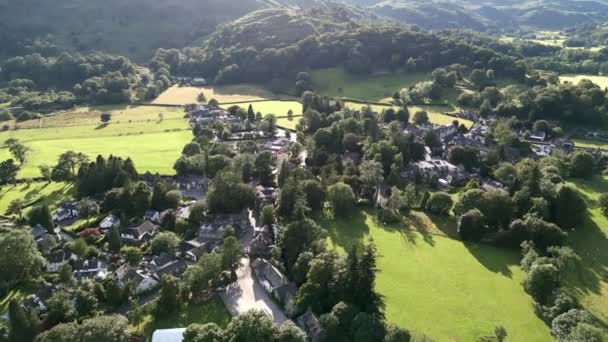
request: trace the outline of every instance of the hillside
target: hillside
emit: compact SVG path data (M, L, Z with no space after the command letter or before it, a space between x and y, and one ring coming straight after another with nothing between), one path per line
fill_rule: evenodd
M602 21L608 13L608 4L603 0L582 1L560 0L520 0L502 1L458 0L454 1L434 0L425 1L415 0L346 0L347 2L366 7L374 13L396 19L402 22L430 29L441 28L465 28L492 32L517 31L522 27L536 29L561 29L585 23Z
M68 0L56 1L34 0L13 1L9 0L0 0L0 41L4 42L0 48L0 56L9 56L20 55L30 52L41 52L52 53L56 48L83 52L101 51L124 55L142 60L149 58L155 49L162 47L169 48L173 47L181 48L214 31L217 25L225 21L234 19L255 10L271 5L271 2L259 0L239 0L239 6L234 6L232 2L217 0L134 0L126 1L112 0L102 1Z

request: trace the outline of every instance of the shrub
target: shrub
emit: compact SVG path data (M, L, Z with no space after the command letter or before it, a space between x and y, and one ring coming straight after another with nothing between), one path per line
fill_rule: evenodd
M453 201L450 195L444 192L438 192L431 195L427 204L427 209L431 212L441 215L447 215L451 209L453 205Z

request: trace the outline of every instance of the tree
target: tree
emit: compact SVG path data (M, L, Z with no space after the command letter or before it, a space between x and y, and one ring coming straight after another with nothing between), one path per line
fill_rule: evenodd
M64 264L66 265L61 265L58 270L59 281L64 284L71 284L73 279L73 272L72 267L68 264Z
M197 101L200 103L206 103L207 101L205 94L202 92L197 95Z
M458 225L458 232L463 240L468 241L480 241L486 231L485 218L483 214L477 209L472 209L460 217Z
M63 291L55 292L47 302L48 311L45 320L45 324L48 326L53 326L62 323L68 322L73 320L76 316L76 309L71 297L67 292Z
M122 242L120 234L118 228L111 228L109 233L108 236L109 249L114 252L116 252L120 250Z
M222 256L216 253L203 255L197 262L196 264L188 268L184 274L183 278L194 298L194 299L203 298L207 292L214 289L219 277L222 272Z
M100 116L100 121L105 124L105 123L109 123L107 122L111 121L112 115L111 113L102 113Z
M182 151L182 154L188 156L192 156L203 153L200 144L196 142L192 142L185 145Z
M238 267L241 258L242 250L241 244L237 238L233 236L229 236L224 239L221 249L222 263L223 269L228 270L235 272Z
M536 265L533 265L524 280L523 284L526 291L538 302L542 304L546 304L554 293L559 284L559 271L553 264L540 264Z
M254 164L254 170L255 174L263 185L267 186L271 186L273 182L272 165L273 167L273 157L272 152L268 151L263 151L257 155ZM286 168L284 172L289 172Z
M131 310L128 314L128 318L131 324L135 325L138 331L140 325L143 321L145 316L145 312L143 308L139 305L139 301L135 299L130 301Z
M150 244L151 250L153 254L158 255L162 253L173 253L179 245L181 241L179 237L174 233L170 231L165 231L157 234L153 239Z
M75 307L77 313L80 318L89 316L94 313L98 306L98 300L94 293L91 291L83 289L76 290Z
M584 215L586 211L586 203L576 189L568 185L560 185L557 190L554 200L552 204L554 222L559 225L563 229L569 229L574 228L583 221Z
M128 264L133 267L137 267L141 261L143 256L142 252L138 247L130 246L126 246L121 249L121 252L123 256L123 257Z
M40 165L39 167L40 173L43 179L49 183L52 181L52 167L48 165Z
M406 329L401 328L395 325L389 324L386 328L386 334L384 340L384 342L409 342L411 339L411 333Z
M217 324L213 323L207 323L205 324L192 324L187 327L183 335L183 342L224 342L224 332Z
M29 150L29 148L19 142L15 142L15 143L10 144L9 148L8 146L9 151L14 158L18 161L22 167L26 159L26 155Z
M215 178L208 193L207 201L210 212L215 213L235 213L240 212L244 209L253 207L255 202L255 190L249 185L242 183L240 177L233 173L228 172L224 172Z
M601 194L598 200L599 207L600 207L604 215L608 216L608 194L604 193L605 194Z
M13 159L9 159L4 161L0 162L0 185L3 185L14 182L16 179L17 174L20 168L15 164Z
M450 195L444 192L436 192L431 195L427 204L427 209L432 212L441 215L447 215L452 208L453 204L453 201Z
M376 202L380 188L384 179L384 171L383 167L381 163L376 161L363 161L359 167L360 175L361 182L363 183L365 191L371 198L374 203Z
M9 315L9 341L16 342L32 342L40 329L40 322L35 312L25 308L18 302L12 299L9 304L8 317Z
M575 177L588 179L592 177L595 173L596 165L595 158L589 153L585 151L575 151L570 157L570 165L571 163L570 172L571 176Z
M15 215L15 214L19 216L19 218L22 218L22 212L26 205L25 201L21 199L15 199L10 202L6 210L5 214L8 215Z
M248 342L273 341L274 339L276 329L271 319L264 313L260 311L251 311L232 318L225 331L225 339L232 342Z
M260 218L261 224L263 226L273 226L276 220L276 217L274 207L269 204L262 207Z
M488 81L487 74L487 73L482 70L478 69L473 69L469 77L469 80L480 90L482 90L486 85Z
M384 322L380 319L374 315L364 312L360 312L353 320L351 330L353 342L379 341L383 341L385 337L386 332Z
M46 331L37 337L36 342L77 342L84 341L107 342L123 342L128 340L128 321L124 316L118 315L112 315L110 316L99 316L92 318L86 319L80 324L74 322L70 323L60 324Z
M98 214L100 210L100 208L96 201L92 200L88 198L83 198L85 199L80 200L77 207L80 216L87 219L87 223L88 223L90 218Z
M205 221L207 210L207 204L205 201L199 200L190 206L190 215L187 219L192 223L196 225L200 225Z
M577 331L581 325L586 325L593 326L595 323L593 317L586 310L572 309L555 318L551 324L551 332L556 338L558 342L577 341L583 341L596 342L602 341L601 331L599 336L592 336L596 333L591 334L590 339L583 339L575 338L574 334L581 333Z
M351 186L344 183L340 182L329 187L327 191L327 200L331 203L334 213L338 216L343 216L348 214L354 207L356 198Z
M30 280L39 275L43 265L44 261L31 234L26 230L12 230L8 232L0 235L0 250L3 251L0 255L0 282L1 284L16 285Z
M280 325L275 334L275 342L306 342L307 338L306 334L297 326L291 321L286 321Z
M286 181L289 177L290 170L289 169L289 163L286 158L281 164L279 170L279 172L277 178L277 182L279 187L282 187Z
M182 292L179 279L171 275L164 275L161 281L161 286L160 295L156 307L156 311L157 315L161 317L178 311L181 306L182 301L181 290Z
M305 196L307 205L314 211L317 211L322 209L324 205L326 195L325 190L319 181L313 179L302 181L302 190Z
M283 230L282 229L277 239L277 245L281 252L282 259L287 269L291 269L301 253L311 248L314 242L323 237L323 229L311 219L305 219L289 223Z
M182 193L178 190L169 190L165 195L165 203L168 208L175 209L178 207L181 202L182 198Z
M413 118L413 122L417 125L423 125L428 123L429 122L429 118L427 112L425 111L417 111L416 113L415 111Z
M33 227L33 226L40 225L48 229L52 229L54 226L51 213L49 207L45 204L43 204L38 206L32 207L28 214L28 221L29 225Z
M247 111L247 120L252 123L254 122L256 117L255 113L251 104L250 104Z

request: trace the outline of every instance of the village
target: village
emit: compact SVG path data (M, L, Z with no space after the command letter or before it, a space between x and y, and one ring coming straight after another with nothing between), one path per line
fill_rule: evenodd
M151 252L149 246L165 229L167 222L179 220L190 223L191 210L196 203L207 199L212 177L186 171L174 176L156 176L149 173L141 175L141 179L152 192L158 181L179 194L179 203L176 207L159 211L149 209L140 217L120 217L111 211L103 212L101 202L65 201L52 214L52 226L34 225L30 232L45 260L44 270L49 274L72 272L72 277L78 282L108 283L113 282L119 286L129 286L139 305L145 305L158 299L163 277L169 275L179 278L204 255L218 253L226 236L235 236L240 242L242 249L239 266L234 275L222 283L216 290L229 312L235 316L251 310L262 310L278 324L292 319L308 336L311 341L320 341L322 329L318 319L312 311L298 311L295 305L298 288L295 283L270 261L276 238L280 233L276 224L263 224L261 218L264 206L277 207L280 188L273 180L271 186L254 177L248 183L255 190L255 205L237 213L208 215L195 231L173 248L168 248L158 253ZM461 112L452 125L437 125L428 123L401 125L402 133L411 136L414 142L424 146L423 158L408 165L398 174L402 180L433 189L444 190L463 187L473 180L486 190L501 190L507 187L467 160L478 158L496 150L497 145L488 135L496 119L491 117L483 119L477 113ZM185 105L187 116L193 130L204 130L211 141L224 144L231 149L243 147L246 141L247 148L258 153L266 151L272 154L271 171L272 177L279 177L284 167L292 169L299 165L307 165L307 150L301 146L293 149L298 139L296 133L276 127L271 119L248 120L246 111L235 107L229 110L210 104ZM514 138L529 145L532 158L539 159L549 156L555 151L570 153L575 150L573 142L566 138L552 136L550 126L541 131L522 129L514 133ZM48 283L23 301L22 305L43 315L48 309L47 302L59 288L57 284ZM61 228L82 218L83 211L94 211L100 219L75 235ZM134 260L125 260L125 253L110 248L107 242L116 231L120 232L121 245L137 249L140 256ZM186 327L154 331L152 342L178 341ZM346 151L340 157L342 163L356 166L362 162L362 150ZM507 160L514 163L522 158L517 148L501 149ZM378 192L376 205L386 206L389 187L384 185ZM73 245L83 240L93 247L79 253ZM474 121L473 127L463 130L458 118ZM129 312L131 304L125 302L118 307L118 312ZM589 150L595 154L602 154L599 150ZM454 153L455 148L459 150L460 156Z

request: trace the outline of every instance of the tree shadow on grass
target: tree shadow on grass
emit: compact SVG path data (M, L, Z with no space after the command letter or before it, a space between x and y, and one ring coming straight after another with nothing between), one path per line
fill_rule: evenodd
M592 293L597 294L601 294L602 281L608 281L608 239L606 235L592 218L587 214L582 225L575 232L569 232L568 244L580 258L580 265L576 265L565 277L565 282L568 288L581 295Z
M365 241L365 237L369 235L369 228L366 222L366 215L364 210L356 209L347 217L333 217L326 213L319 216L316 220L318 224L325 228L333 244L347 251L354 245L363 245Z
M476 259L479 263L492 272L499 273L509 278L512 278L513 274L509 266L519 265L520 257L516 251L513 251L488 245L476 243L463 242L464 245L468 250Z
M95 127L95 130L100 130L105 128L109 126L109 123L102 123Z

